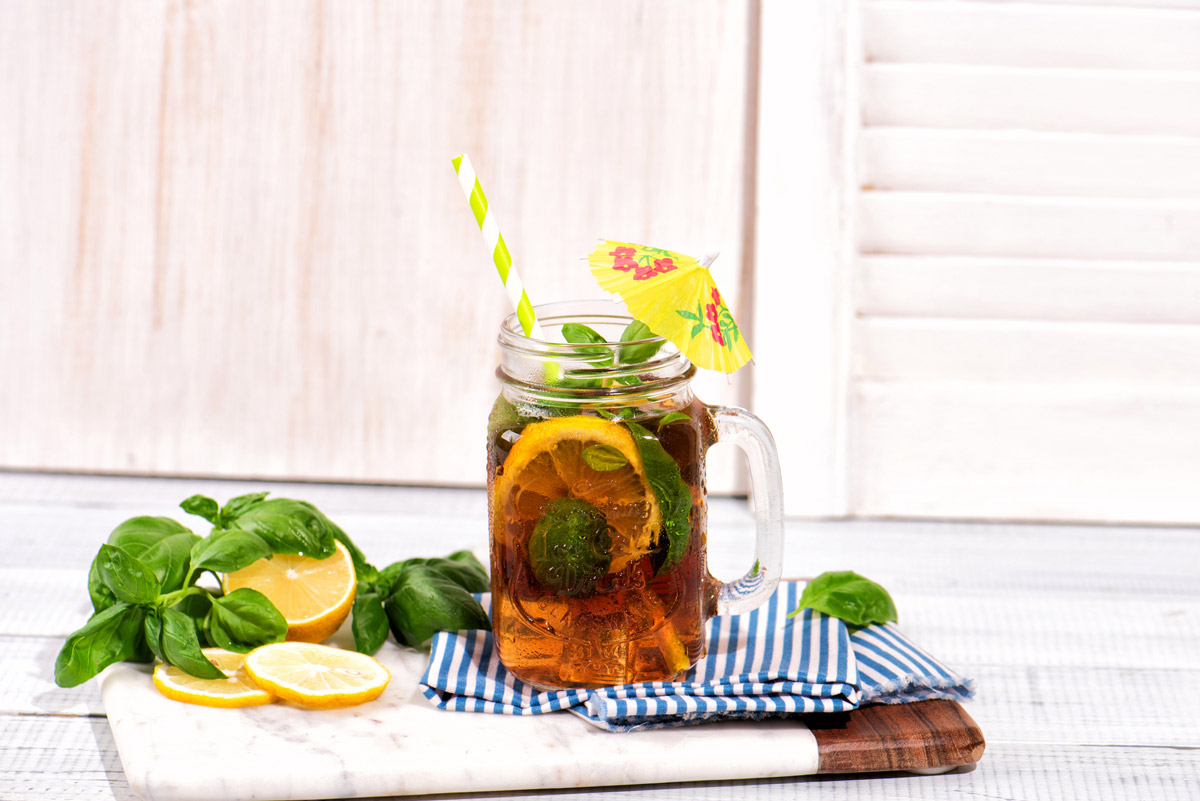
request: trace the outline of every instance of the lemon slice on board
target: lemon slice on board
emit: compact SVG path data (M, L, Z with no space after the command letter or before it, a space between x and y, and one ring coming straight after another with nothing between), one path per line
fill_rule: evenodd
M218 648L203 649L203 655L229 677L222 679L203 679L194 677L169 664L159 663L153 671L153 681L157 689L165 696L177 701L215 707L231 708L269 704L276 700L275 694L259 686L252 681L244 668L245 655Z
M631 562L652 552L662 526L662 517L658 501L645 473L642 457L628 429L618 423L597 417L577 415L550 419L526 426L510 451L494 486L494 519L499 526L508 518L537 520L550 501L562 498L576 498L586 501L601 511L612 528L612 561L607 572L619 573ZM626 463L616 468L596 470L585 460L584 451L594 446L605 446L619 452Z
M352 560L348 551L342 543L336 542L336 552L325 560L291 554L275 554L271 559L261 559L241 570L226 575L222 583L226 593L245 587L254 589L264 594L284 616L288 625L287 640L319 643L335 633L349 615L355 598L356 579Z
M314 708L332 708L356 705L376 699L389 683L391 675L387 668L371 657L360 653L306 642L284 642L262 646L246 655L245 669L255 683L288 701Z

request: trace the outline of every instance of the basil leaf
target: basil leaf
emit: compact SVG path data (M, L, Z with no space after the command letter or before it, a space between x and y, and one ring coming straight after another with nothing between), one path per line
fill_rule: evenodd
M487 570L475 555L470 550L461 550L453 553L444 559L438 559L432 560L434 569L472 593L482 593L490 590L490 581Z
M613 365L613 351L603 336L588 326L576 323L567 323L560 328L564 339L569 343L586 346L575 349L575 353L583 357L590 364L600 367ZM579 378L577 374L567 373L554 382L557 386L568 388L601 388L604 382L598 378Z
M632 421L624 421L632 434L643 463L646 477L656 495L663 518L664 529L668 539L668 550L666 559L657 571L660 576L680 560L687 549L690 537L690 517L692 502L691 491L683 480L678 465L651 433L641 425Z
M161 589L158 577L151 568L121 548L106 543L101 546L97 559L99 575L104 584L118 600L132 604L146 604L151 603L158 598Z
M109 536L108 543L122 548L151 568L158 578L162 593L180 589L188 569L188 555L193 543L199 539L191 530L171 518L161 517L136 517L122 523Z
M378 574L378 570L366 560L365 556L345 532L337 525L325 518L332 531L334 539L342 543L350 554L355 571L356 579L360 581L373 581Z
M596 331L588 326L577 323L567 323L562 326L561 332L566 342L574 344L595 344L608 345L607 340ZM594 352L603 353L607 352L607 348L583 350L582 352Z
M181 588L189 568L191 549L195 543L201 541L200 536L187 532L164 537L152 545L139 557L141 561L151 568L159 578L162 592L170 592Z
M225 674L208 660L202 653L195 623L192 618L175 609L161 609L162 623L162 649L165 661L198 678L211 679L227 678Z
M117 603L117 598L104 583L99 571L100 554L98 552L90 567L88 577L88 590L95 612L101 612Z
M213 597L207 590L196 593L186 595L171 607L197 620L201 620L207 616L211 607Z
M262 537L274 553L295 553L318 559L326 558L335 552L333 526L322 514L309 504L287 498L276 498L248 503L237 515L223 520L227 528L245 530Z
M268 496L270 492L258 492L238 496L228 501L222 509L219 515L222 527L229 521L239 516L250 508L258 504Z
M191 530L171 518L163 517L139 516L125 521L115 528L109 536L107 542L123 548L133 555L140 557L143 553L160 540L169 536L182 533L191 534Z
M664 339L655 339L655 335L646 324L638 320L633 320L624 330L619 341L623 343L636 343L621 346L618 350L618 361L623 364L634 364L648 361L657 353L664 343ZM650 342L639 341L653 339L655 340Z
M487 569L484 565L472 551L463 548L450 554L445 559L470 567L482 582L482 588L476 589L465 584L463 586L473 592L486 592L490 587Z
M143 609L124 602L116 602L105 610L92 616L84 626L69 636L58 654L55 664L55 680L57 685L64 688L76 686L92 678L109 665L135 656L143 645L142 630Z
M198 542L191 548L190 558L193 570L207 570L218 573L230 573L246 567L262 558L270 558L272 554L270 546L258 535L238 529L217 531Z
M810 608L859 626L898 620L898 614L890 594L880 585L851 571L834 571L822 573L807 584L803 591L797 608L788 616L794 616L803 608Z
M490 588L490 583L486 569L469 550L460 550L445 558L414 558L391 564L380 573L385 594L389 594L400 576L412 568L419 567L435 572L471 593L487 592Z
M215 526L219 524L220 511L219 506L215 500L204 495L196 494L184 500L180 505L182 509L190 514L200 516Z
M618 469L628 464L628 460L621 451L611 446L602 444L590 446L584 449L581 455L584 462L595 471L606 472Z
M474 596L459 584L425 564L401 563L405 565L398 573L384 605L394 634L400 643L416 647L423 645L438 631L454 631L466 629L491 629L488 616Z
M356 595L352 612L352 631L354 638L355 648L358 652L370 655L375 653L386 640L389 632L388 617L383 604L383 597L375 592L367 592Z
M264 644L283 641L287 632L287 623L284 617L265 595L258 591L248 588L241 588L225 596L213 599L208 631L216 645L231 651L245 652Z
M691 418L688 414L680 412L673 412L668 414L659 420L657 427L660 431L662 427L681 420L691 420Z
M144 638L150 650L159 660L166 661L162 646L162 627L161 609L150 609L145 615L143 623L143 630Z

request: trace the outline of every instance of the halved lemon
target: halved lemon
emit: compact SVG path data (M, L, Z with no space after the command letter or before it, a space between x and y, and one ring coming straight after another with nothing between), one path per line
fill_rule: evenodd
M281 698L301 705L318 708L332 708L356 705L378 698L392 678L388 669L371 657L361 653L306 642L285 642L261 646L248 654L245 663L246 670L255 683L273 692Z
M533 525L551 501L561 498L578 498L588 502L601 511L612 528L612 560L608 573L618 574L631 562L650 553L662 528L662 516L656 496L646 477L642 458L629 430L616 422L597 417L579 415L549 419L526 426L508 454L493 487L493 519L495 527L503 527L508 522ZM620 452L626 463L610 470L595 470L583 456L585 450L594 446L606 446ZM497 531L498 539L503 540L503 531Z
M335 633L349 615L355 598L356 580L352 559L343 544L337 541L335 553L324 560L292 554L276 554L270 559L262 559L241 570L226 575L222 583L226 593L245 587L257 590L265 595L283 615L288 625L287 640L319 643Z
M251 680L244 667L245 655L218 648L206 648L202 653L229 677L224 679L203 679L194 677L169 664L159 663L153 671L153 681L158 690L167 697L177 701L207 706L229 708L261 705L272 703L276 700L275 694L262 688Z

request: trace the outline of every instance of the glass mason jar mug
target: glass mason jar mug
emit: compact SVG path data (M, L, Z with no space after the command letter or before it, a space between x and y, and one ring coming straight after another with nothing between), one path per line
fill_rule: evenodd
M655 336L628 342L618 341L631 320L608 302L565 302L536 307L538 320L547 337L576 322L602 335L593 342L567 344L525 337L515 314L501 326L500 393L488 425L488 474L493 634L500 661L518 679L545 688L583 687L677 679L704 654L706 620L715 614L736 614L758 607L776 587L782 562L782 486L773 439L763 423L744 410L706 405L694 397L690 384L696 368L672 345ZM717 441L737 443L747 455L758 524L754 567L740 579L725 584L707 573L705 453Z

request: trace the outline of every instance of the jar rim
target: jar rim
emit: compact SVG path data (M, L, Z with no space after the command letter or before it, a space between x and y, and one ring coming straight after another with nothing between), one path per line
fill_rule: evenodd
M546 338L569 322L622 331L634 318L622 303L606 300L568 300L534 306L535 314L543 331L542 338L525 336L518 314L509 314L502 323L498 337L502 352L501 365L496 375L505 384L525 387L532 391L547 387L540 365L555 361L591 376L609 379L654 376L637 388L630 386L607 386L602 389L579 390L578 394L584 396L621 396L660 392L690 381L696 368L678 348L664 337L657 335L635 340L597 343L569 343ZM643 362L622 364L617 357L620 349L640 345L660 345L655 355ZM558 392L564 387L553 387Z
M619 300L569 300L533 305L536 318L543 329L568 322L582 322L581 318L600 322L620 322L626 324L636 319ZM518 343L523 340L544 347L562 348L569 352L578 348L598 347L591 343L569 343L526 335L518 315L515 311L506 317L501 326L499 338L502 345ZM612 342L606 344L613 345L646 344L656 342L668 342L665 338L658 335L653 335L647 338L620 343Z

